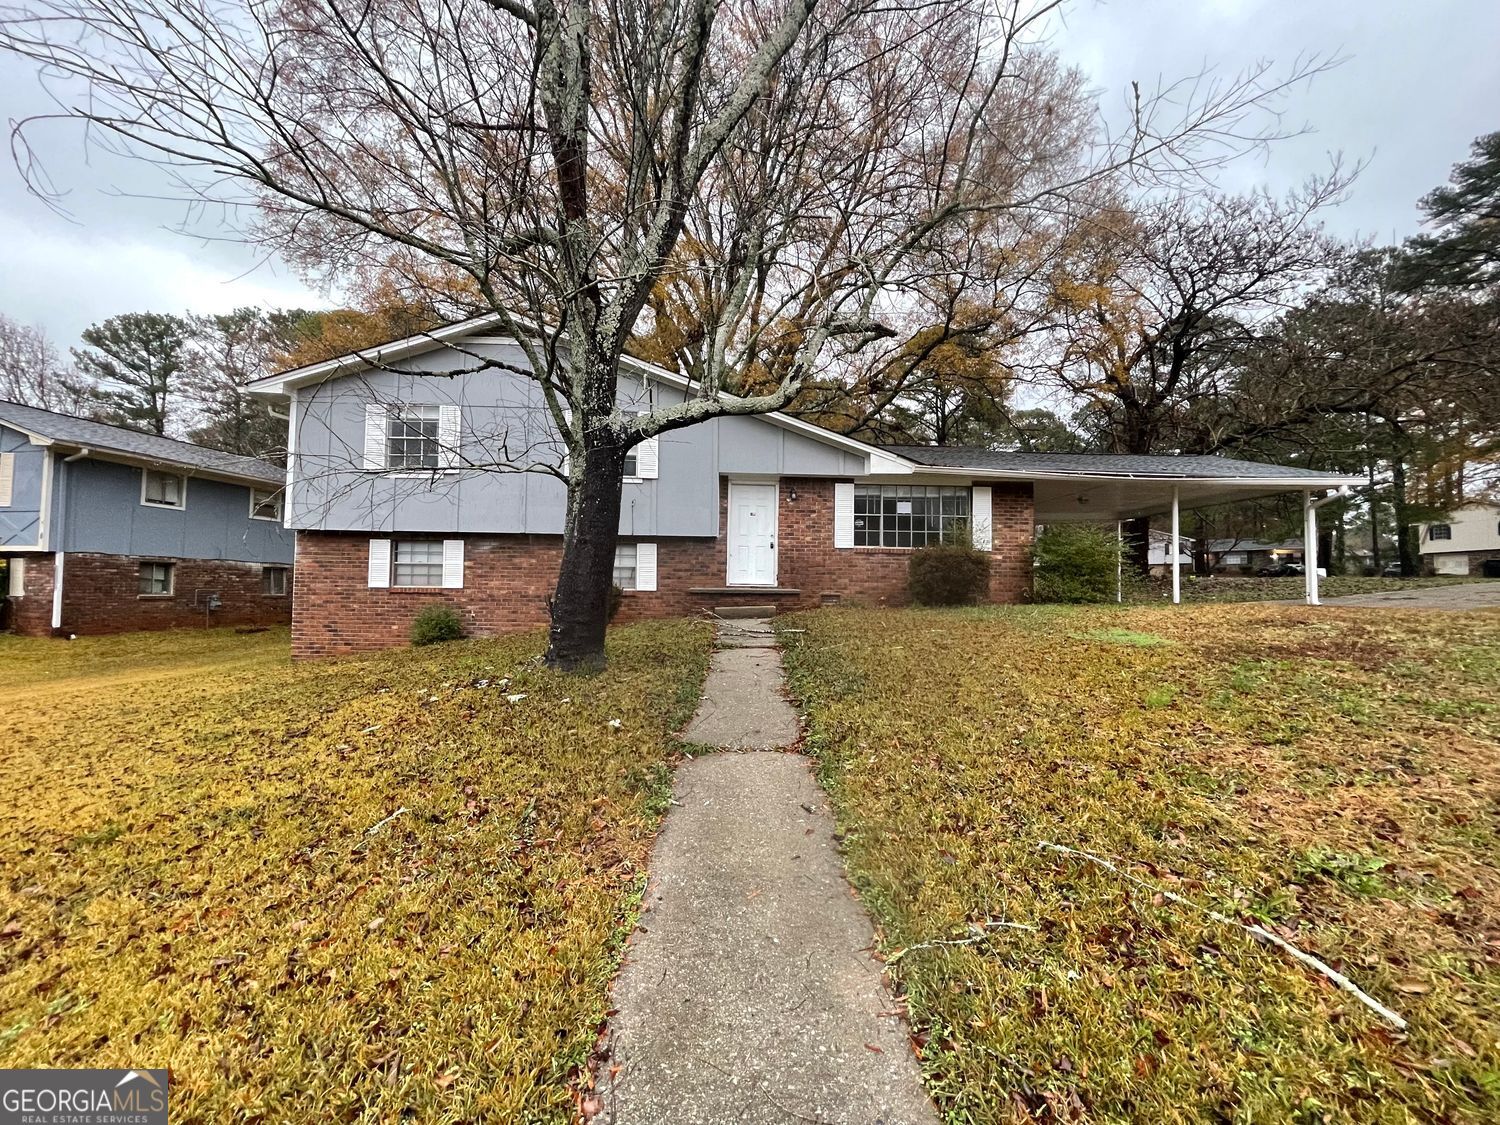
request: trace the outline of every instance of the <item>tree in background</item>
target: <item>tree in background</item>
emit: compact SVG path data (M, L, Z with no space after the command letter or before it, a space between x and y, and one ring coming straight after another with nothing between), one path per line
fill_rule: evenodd
M897 333L908 294L966 264L975 232L1002 215L1064 211L1099 182L1127 173L1169 185L1200 164L1263 142L1276 127L1257 120L1267 100L1319 67L1299 64L1281 81L1265 65L1222 83L1203 76L1137 100L1124 132L1079 146L1070 116L1028 96L1056 66L1039 40L1040 24L1058 5L941 0L754 3L514 0L467 6L376 0L354 12L333 0L251 6L228 17L208 0L41 0L0 24L0 45L87 89L60 112L129 151L166 161L199 201L261 204L262 239L336 271L399 251L438 276L462 277L528 359L519 375L535 380L569 455L555 467L569 488L562 561L553 603L549 663L569 669L601 665L626 453L642 439L718 416L776 411L795 401L815 371L833 376ZM667 276L701 280L690 399L635 415L617 409L618 366ZM464 371L500 363L477 358Z
M97 404L97 416L103 421L164 436L182 405L184 369L188 359L192 326L182 317L148 312L120 314L88 328L81 334L85 348L72 350L80 374L93 384L90 394Z
M180 390L193 419L186 433L190 441L228 452L283 462L287 443L286 418L271 415L265 400L248 395L247 384L277 371L280 358L293 351L306 338L308 321L319 316L302 310L264 310L247 307L222 315L195 317L190 320L191 334Z
M86 414L93 403L87 383L62 357L43 329L37 326L26 326L0 313L0 399L66 414Z
M1401 280L1408 289L1451 288L1466 290L1494 290L1500 287L1500 130L1477 138L1471 147L1471 158L1454 166L1449 184L1434 190L1421 201L1423 212L1434 230L1407 240Z

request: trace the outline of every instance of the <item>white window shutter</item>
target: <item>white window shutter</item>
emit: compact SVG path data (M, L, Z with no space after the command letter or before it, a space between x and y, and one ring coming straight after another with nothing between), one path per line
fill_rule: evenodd
M459 405L444 405L439 406L439 463L442 468L457 468L460 463L461 431L461 410Z
M636 544L636 582L635 589L639 591L655 591L657 587L657 544L653 542L641 542Z
M368 569L368 588L386 588L390 586L392 542L388 539L370 539L369 544Z
M12 502L14 474L15 453L11 452L0 453L0 506L10 506Z
M834 547L840 549L854 547L854 484L849 482L836 482L834 486Z
M8 569L8 594L12 597L22 597L25 593L25 571L26 561L25 556L11 558Z
M637 476L642 479L657 479L659 471L658 436L654 436L642 440L636 447L637 467Z
M365 408L365 425L363 467L367 470L384 470L387 466L387 455L386 432L387 412L384 406L378 403L366 403Z
M972 490L971 517L972 544L974 548L984 551L990 551L993 545L992 532L992 491L990 486L974 486Z
M442 584L444 588L461 589L464 585L464 540L460 539L443 540L443 567Z

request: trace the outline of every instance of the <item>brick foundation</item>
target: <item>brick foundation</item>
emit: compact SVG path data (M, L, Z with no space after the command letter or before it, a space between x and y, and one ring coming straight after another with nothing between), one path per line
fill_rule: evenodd
M51 626L55 556L51 554L27 556L24 597L10 599L10 629L26 635L47 636L54 633L86 635L180 628L285 624L291 620L291 597L262 594L262 564L220 560L151 558L68 552L64 557L62 624L56 631ZM142 561L171 562L175 566L172 596L144 597L139 594L139 566ZM209 591L219 594L221 607L206 615L203 596Z
M554 588L561 555L560 536L466 535L464 589L369 588L367 584L369 534L302 531L297 534L293 628L293 657L308 658L372 650L406 644L412 618L426 604L448 603L458 611L471 635L490 635L539 627L547 623L546 599ZM626 593L617 621L687 615L722 606L774 604L778 610L809 608L838 601L890 606L906 604L909 549L833 548L833 481L784 477L780 482L778 525L778 590L796 590L796 594L739 589L729 593L692 593L694 589L725 587L728 548L725 539L658 538L658 590ZM990 596L995 603L1024 601L1030 587L1030 547L1034 523L1030 484L992 484L993 543ZM727 527L727 483L721 482L719 527Z

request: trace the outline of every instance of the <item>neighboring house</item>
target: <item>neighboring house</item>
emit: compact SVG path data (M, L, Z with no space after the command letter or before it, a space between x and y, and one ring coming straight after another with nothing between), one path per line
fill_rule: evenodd
M1016 603L1029 593L1029 547L1036 522L1130 518L1169 510L1175 493L1184 508L1289 490L1318 491L1350 483L1349 478L1216 458L1037 455L936 447L874 447L782 414L715 418L641 443L626 469L615 576L625 592L619 620L739 607L801 608L842 601L895 605L905 601L910 550L963 535L992 556L989 600ZM492 334L496 318L482 318L258 381L251 389L284 405L291 417L287 521L297 534L298 589L294 613L294 655L305 657L405 644L413 616L428 603L451 603L473 633L494 633L543 625L561 556L566 490L557 474L564 453L537 383L523 374L528 362L515 342ZM624 360L618 398L622 412L682 401L688 390L684 377L639 361ZM473 371L477 356L494 366Z
M293 536L282 524L284 471L270 463L8 402L0 402L0 559L5 565L5 626L29 635L105 633L190 626L270 624L291 619Z
M1445 522L1420 524L1419 551L1426 571L1440 575L1500 576L1500 508L1500 502L1475 501L1455 509Z
M1148 555L1148 566L1151 576L1160 577L1170 572L1172 561L1171 536L1170 532L1153 528L1149 530ZM1193 552L1195 540L1185 536L1179 536L1178 555L1181 567L1190 573L1193 565Z
M1295 538L1274 542L1251 539L1208 539L1207 550L1210 573L1225 575L1252 575L1262 568L1287 563L1302 563L1304 550L1302 538Z

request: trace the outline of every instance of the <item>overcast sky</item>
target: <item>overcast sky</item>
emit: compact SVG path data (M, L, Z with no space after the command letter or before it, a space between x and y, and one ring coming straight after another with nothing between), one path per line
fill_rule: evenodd
M1113 110L1133 79L1145 88L1210 66L1227 74L1267 58L1288 66L1298 54L1345 55L1345 63L1292 94L1285 105L1287 126L1308 126L1312 132L1279 143L1263 158L1244 162L1227 173L1226 186L1288 188L1327 168L1331 152L1369 163L1346 202L1326 216L1328 226L1342 236L1395 240L1418 229L1417 199L1444 180L1476 136L1500 128L1500 2L1489 0L1205 0L1084 0L1073 5L1053 40L1060 53L1087 73ZM76 129L54 126L36 135L72 218L61 217L28 193L20 175L7 161L0 170L0 313L45 327L61 346L72 345L86 325L124 311L215 312L246 304L326 305L288 270L231 241L187 237L174 230L185 218L181 205L131 197L168 191L146 166L85 151ZM0 55L0 107L10 120L50 108L30 67ZM193 219L196 231L220 231L216 215Z

